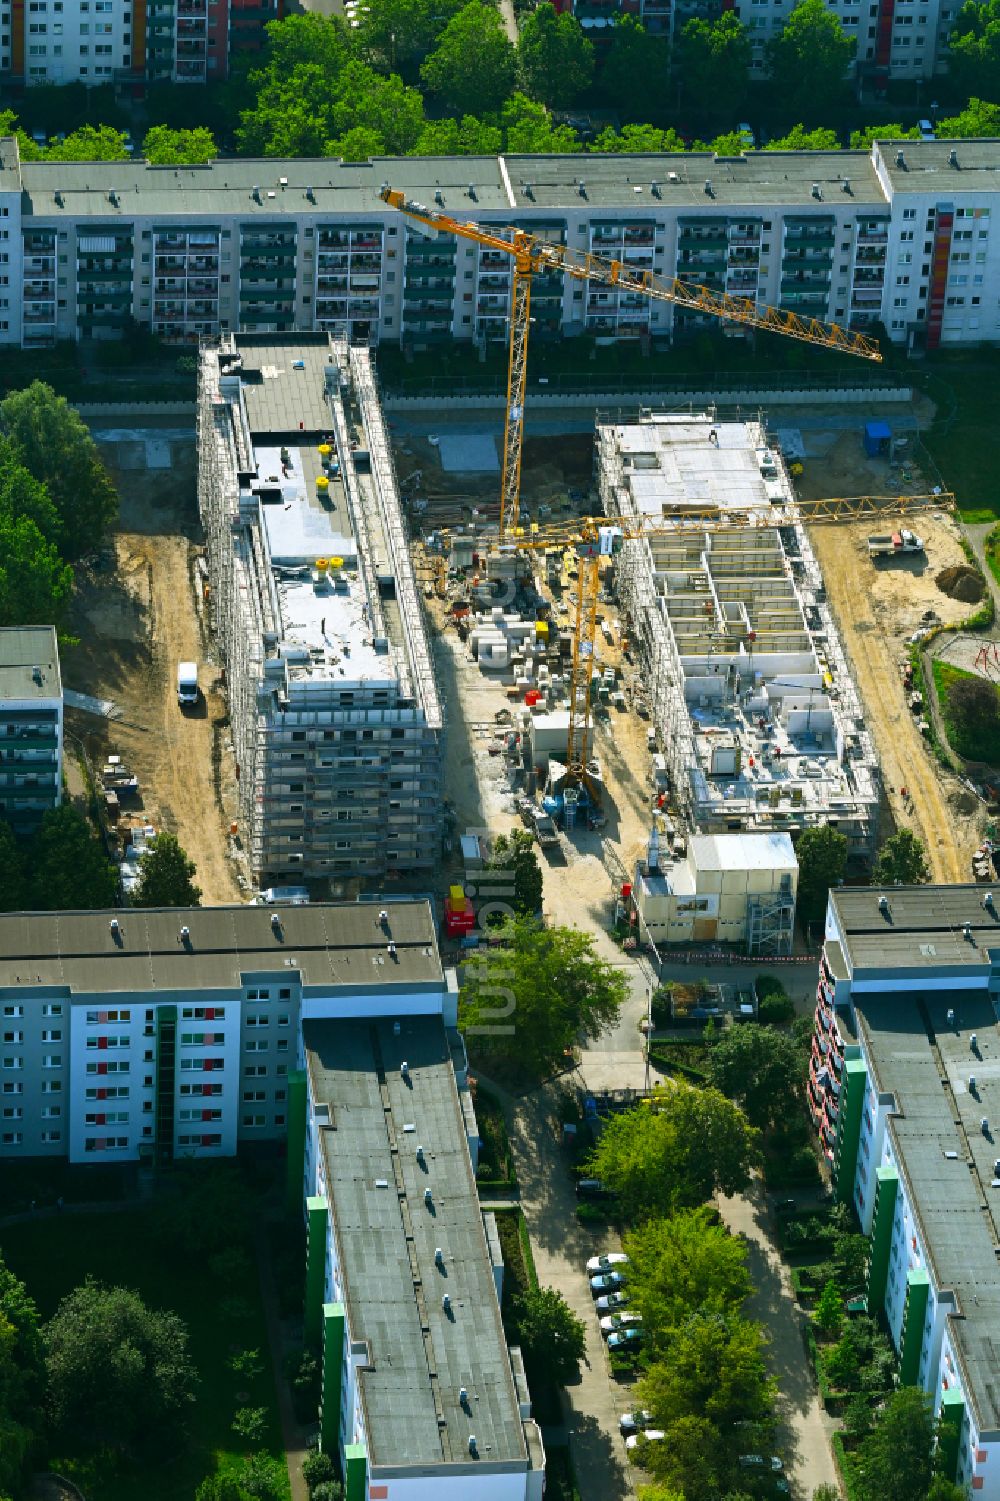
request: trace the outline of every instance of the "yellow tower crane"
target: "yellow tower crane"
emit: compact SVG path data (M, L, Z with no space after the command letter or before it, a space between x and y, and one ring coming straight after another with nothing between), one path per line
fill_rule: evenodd
M578 557L579 581L572 644L567 766L571 781L587 782L592 681L601 557L610 557L628 541L738 528L904 515L928 507L949 508L955 499L948 494L800 501L776 519L772 510L745 514L714 507L680 513L675 521L612 518L605 522L594 519L543 528L533 526L527 537L519 527L520 485L532 275L555 270L573 279L608 286L732 322L875 361L882 360L877 341L835 324L800 317L791 312L645 270L637 271L626 263L550 242L520 227L502 231L457 218L416 202L386 184L381 191L381 199L418 223L512 257L514 270L510 318L508 381L499 522L499 550L536 551L560 545L573 548Z
M566 276L671 303L687 309L875 361L882 360L877 342L847 329L770 306L758 307L754 300L736 297L674 278L663 278L649 270L637 271L623 261L606 258L547 241L526 230L513 227L505 233L428 208L387 185L381 189L381 199L410 218L440 232L451 234L513 258L514 273L510 318L508 381L500 509L500 539L505 542L516 535L518 526L532 274L557 270Z
M684 510L675 520L641 517L590 518L542 527L533 524L528 534L496 546L497 552L537 552L559 547L572 549L578 561L579 576L575 616L573 620L566 762L570 783L585 782L592 793L596 792L588 773L593 673L601 561L617 556L626 542L702 536L709 533L800 524L907 517L925 510L952 510L956 501L951 491L912 495L866 496L795 502L775 514L776 507L747 512L707 505L702 511ZM754 630L743 637L731 623L717 621L722 637L731 640L733 647L769 636L771 632Z

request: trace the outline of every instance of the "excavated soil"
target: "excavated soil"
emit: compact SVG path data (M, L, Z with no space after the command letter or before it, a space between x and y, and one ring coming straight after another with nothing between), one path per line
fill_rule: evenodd
M984 596L984 582L978 573L969 565L954 565L940 570L935 576L935 583L940 590L952 599L966 603L978 603Z

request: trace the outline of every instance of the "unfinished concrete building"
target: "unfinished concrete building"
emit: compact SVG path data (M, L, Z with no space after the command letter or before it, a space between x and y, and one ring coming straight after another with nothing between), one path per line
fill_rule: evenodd
M238 770L240 819L255 878L307 880L379 877L433 867L439 856L444 721L384 422L369 352L324 334L231 334L201 350L198 422L200 508L206 532L213 618L226 668L233 741Z
M616 566L616 586L648 684L652 715L668 764L673 794L691 826L701 833L798 831L826 823L847 835L851 859L866 863L874 851L879 798L878 761L806 531L789 520L786 509L793 498L790 479L761 421L718 421L713 414L643 413L635 423L598 425L598 459L601 494L608 516L648 517L651 535L626 543ZM749 523L671 534L668 525L694 510L741 513Z

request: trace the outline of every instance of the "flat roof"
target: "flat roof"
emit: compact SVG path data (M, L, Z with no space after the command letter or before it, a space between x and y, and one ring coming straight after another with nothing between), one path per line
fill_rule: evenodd
M330 362L330 346L327 334L297 334L286 337L257 339L253 334L237 333L234 342L244 364L241 373L249 427L254 439L303 432L310 435L327 435L332 429L332 416L326 391L324 369Z
M358 1370L371 1470L503 1464L512 1469L527 1468L527 1452L447 1036L440 1018L388 1017L368 1022L306 1021L303 1031L313 1101L328 1106L329 1122L319 1133L352 1340L369 1343L371 1359ZM478 1460L469 1455L469 1435L476 1437ZM458 1399L463 1386L469 1394L466 1407Z
M986 992L972 998L915 991L901 1005L898 997L861 996L854 1001L860 1032L878 1089L894 1094L898 1114L890 1116L889 1127L938 1290L955 1292L959 1306L948 1318L949 1333L962 1369L963 1385L974 1408L979 1432L1000 1430L1000 1372L996 1352L1000 1344L1000 1187L993 1186L998 1148L995 1132L1000 1128L1000 1041L993 1004ZM948 1022L948 1008L955 1009L955 1021ZM969 1040L976 1033L975 1051ZM975 1092L968 1085L974 1074Z
M984 906L985 887L970 883L959 885L923 885L904 887L836 888L831 895L849 971L853 975L859 970L885 971L990 967L990 949L1000 951L1000 890L995 907ZM881 898L887 903L887 911L880 910ZM964 937L966 925L970 930L969 938Z
M62 690L56 631L53 626L24 626L0 628L0 701L29 699L50 700L61 697Z
M601 424L622 457L623 478L637 514L665 519L678 509L704 509L735 510L777 521L783 520L782 508L792 499L779 469L770 478L763 475L761 457L768 449L765 433L759 421L719 421L709 414L654 413L646 420Z
M993 138L945 139L923 142L900 141L879 143L878 149L885 175L894 196L915 193L933 193L939 197L969 193L996 192L1000 186L1000 140ZM952 165L950 158L954 152L957 165ZM902 156L902 164L897 164L897 154Z
M379 902L329 903L275 908L249 905L178 909L130 909L80 912L0 913L0 987L58 986L87 994L133 992L167 995L172 992L240 988L246 974L300 975L304 989L384 992L387 987L438 989L444 983L433 914L428 900L403 901L385 897L380 906L390 914L387 928L379 924ZM386 951L389 938L397 945L394 958ZM110 927L112 917L118 920L117 935ZM181 941L181 927L188 928L188 939ZM276 912L281 924L271 924Z
M791 838L787 832L769 832L765 833L739 833L690 836L688 842L695 866L701 871L754 870L797 870L798 864Z
M17 162L16 145L10 137L0 140L0 191L24 190L24 217L70 221L92 215L108 222L182 214L207 221L238 215L262 224L292 213L384 215L387 211L379 195L384 182L427 202L439 191L447 212L472 219L516 210L518 220L556 210L625 210L629 218L657 215L672 207L708 215L733 208L802 210L803 216L886 208L886 194L876 170L876 159L892 192L940 191L945 180L956 193L994 190L1000 165L1000 140L880 143L871 151L756 151L732 158L694 152L609 155L601 153L488 157L378 158L353 164L330 158L299 160L222 158L203 166L152 166L144 162ZM896 149L904 151L905 168L895 167ZM958 152L958 169L948 163L952 150Z

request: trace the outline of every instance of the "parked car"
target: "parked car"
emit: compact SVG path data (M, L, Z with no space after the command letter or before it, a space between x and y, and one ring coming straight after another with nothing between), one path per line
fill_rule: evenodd
M626 1450L633 1454L639 1448L641 1443L657 1443L663 1441L665 1434L664 1430L647 1429L643 1432L634 1434L625 1439Z
M608 1293L598 1298L596 1302L596 1308L599 1314L608 1313L624 1307L628 1300L628 1294L624 1292Z
M586 1266L588 1274L593 1275L619 1267L627 1265L629 1260L628 1256L623 1252L598 1255L589 1259Z
M603 1200L612 1199L614 1195L601 1180L592 1178L584 1178L577 1181L576 1186L576 1194L578 1198L588 1200Z
M641 1431L645 1431L652 1420L652 1414L647 1410L639 1409L621 1414L619 1421L619 1428L624 1438Z
M779 1456L773 1455L768 1458L761 1454L742 1454L738 1458L739 1465L745 1469L761 1471L768 1469L775 1474L781 1473L783 1469L783 1462Z
M596 1297L601 1294L617 1292L624 1288L626 1280L620 1272L608 1272L590 1278L590 1284L592 1295Z
M599 1324L605 1338L622 1329L641 1325L642 1321L641 1314L626 1310L620 1313L615 1313L601 1318Z
M625 1350L638 1346L643 1340L643 1329L639 1326L632 1326L610 1333L607 1339L608 1351Z

